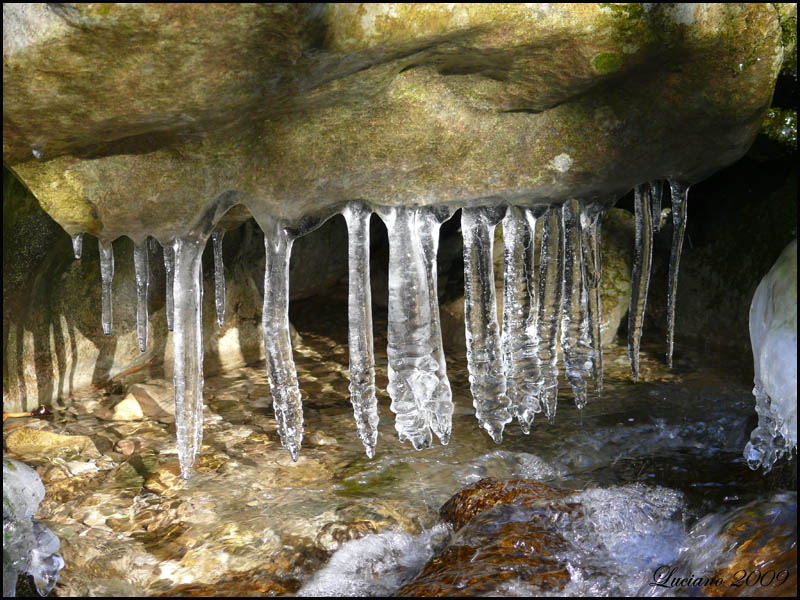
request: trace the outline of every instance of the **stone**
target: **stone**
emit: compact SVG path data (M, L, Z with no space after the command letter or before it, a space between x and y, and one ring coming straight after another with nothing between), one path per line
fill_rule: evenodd
M14 431L5 438L6 450L20 456L73 456L78 455L84 458L100 458L101 455L90 438L84 435L66 435L24 427Z
M124 420L122 421L139 420L145 417L140 405L134 395L129 394L114 407L113 413L111 418L114 420Z
M150 381L147 383L139 383L131 385L128 389L128 396L125 398L132 398L138 405L141 409L142 414L147 417L157 418L169 415L174 417L174 400L172 384L165 381L161 382Z

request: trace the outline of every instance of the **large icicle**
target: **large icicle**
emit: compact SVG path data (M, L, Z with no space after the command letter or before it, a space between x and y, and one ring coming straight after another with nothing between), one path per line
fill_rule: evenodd
M383 207L378 213L386 225L389 239L389 284L387 349L389 382L387 388L391 401L390 409L396 414L395 426L401 441L410 440L416 450L432 446L432 436L426 412L430 400L439 384L436 348L433 342L432 320L429 283L417 219L418 209L398 207Z
M592 373L595 393L602 394L603 374L602 343L601 335L602 315L602 305L600 299L600 282L602 278L602 259L600 245L603 204L592 202L582 204L580 216L584 280L587 286L588 298L587 306L588 330L590 343L593 350Z
M673 228L673 236L669 267L669 278L667 312L667 363L670 368L672 367L675 313L678 277L682 247L686 225L687 211L687 199L690 186L681 182L670 180L669 182L671 193Z
M113 319L112 284L114 273L114 260L112 243L98 238L99 247L101 275L102 295L102 312L101 316L103 333L107 336L111 336Z
M502 342L505 362L507 393L513 414L517 419L524 433L528 434L535 415L542 410L539 398L540 383L537 355L536 333L534 324L535 314L531 307L536 305L537 292L534 283L536 278L528 272L534 269L534 247L536 215L529 209L510 207L503 222L504 260L504 289ZM527 231L526 220L530 225Z
M565 238L564 253L563 307L561 318L561 344L566 376L572 389L575 401L579 409L585 406L587 399L587 379L591 378L594 359L594 350L590 339L588 311L588 292L584 276L582 242L580 223L580 204L576 199L565 201L561 208L562 226Z
M451 388L446 371L446 363L443 346L438 295L438 277L437 258L441 224L453 216L455 209L444 206L429 206L418 210L417 223L428 282L428 300L430 305L431 325L431 342L434 357L437 363L436 375L438 382L425 409L429 426L443 445L448 445L452 429L452 415L454 411Z
M512 420L509 411L510 400L506 394L506 382L498 321L492 257L495 227L506 212L506 208L463 208L461 220L465 276L465 321L468 369L472 395L478 421L496 443L501 443L504 425Z
M563 298L564 236L560 215L560 206L550 206L543 218L540 263L538 274L538 304L535 324L538 340L538 350L537 357L541 380L541 401L549 421L554 422L557 404L558 377L557 352L556 348Z
M147 347L148 325L148 299L149 277L149 261L147 241L143 243L134 245L134 262L137 293L137 311L136 309L138 341L141 352L145 352Z
M659 232L662 225L661 220L661 204L663 192L663 180L654 180L649 183L651 214L653 222L653 228L655 232Z
M634 382L638 381L640 361L640 345L650 277L652 260L653 228L653 216L651 212L650 190L648 184L642 184L635 187L634 211L635 215L635 250L632 274L632 286L628 317L628 348Z
M167 327L169 331L173 331L174 301L174 274L175 256L173 243L170 243L163 247L163 252L166 276L166 317Z
M214 259L215 287L215 303L218 327L221 328L224 322L225 304L225 283L224 266L222 248L223 237L225 232L221 229L215 229L212 235Z
M275 415L282 445L288 450L293 460L297 460L304 432L303 423L302 401L292 354L288 315L289 295L289 267L293 238L280 223L274 222L265 232L265 256L266 256L262 318L262 328L265 349L267 374L272 396Z
M192 465L201 448L203 420L203 370L202 297L203 290L201 277L202 255L208 236L188 235L173 241L174 263L174 326L173 337L174 359L174 388L177 446L182 478L187 479Z
M348 249L349 291L348 304L349 322L350 388L352 404L359 437L364 445L368 457L373 458L377 441L379 419L377 409L374 360L370 278L370 245L369 226L371 211L363 204L354 202L347 205L342 213L346 220L348 229Z
M75 259L80 259L82 254L83 233L78 233L72 237L72 243L74 255Z

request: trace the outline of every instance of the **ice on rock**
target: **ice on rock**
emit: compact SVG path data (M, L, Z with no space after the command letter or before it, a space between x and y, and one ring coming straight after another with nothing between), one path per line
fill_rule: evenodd
M750 308L750 335L754 359L756 411L758 415L758 424L745 448L744 455L751 469L762 467L768 472L777 460L797 446L797 241L793 240L785 249L756 289Z
M102 294L102 310L101 317L103 332L106 336L110 336L112 331L113 317L112 294L112 284L114 273L114 264L113 247L111 242L100 239L98 239L99 247L101 276Z
M134 263L137 294L137 311L136 309L138 341L141 352L145 352L147 347L148 325L148 299L149 277L149 262L147 241L144 243L134 245Z
M632 286L628 318L628 348L634 382L638 381L640 360L640 345L650 277L652 260L653 236L653 216L650 196L650 187L647 183L635 187L634 211L635 215L635 248L632 277Z
M510 408L524 433L528 434L536 413L542 410L539 397L540 381L537 354L538 343L534 323L538 297L534 264L534 237L536 220L543 212L542 208L533 209L510 207L503 221L504 258L503 317L502 344L505 364L507 395L510 401Z
M589 330L588 301L588 292L584 277L582 243L580 224L581 209L578 200L572 199L563 203L561 208L562 226L564 233L564 256L563 305L561 317L561 342L566 378L572 389L577 408L583 408L587 400L587 379L591 378L594 359Z
M268 224L265 230L265 267L262 327L266 359L266 369L272 397L275 416L282 445L288 450L293 460L297 460L304 433L302 403L292 351L288 314L289 294L289 264L294 238L280 222L275 221Z
M435 263L440 215L427 208L382 207L378 212L387 227L389 240L389 290L387 348L389 382L387 389L392 401L390 408L396 415L396 428L401 441L410 440L416 450L432 446L432 426L444 443L449 437L449 425L453 409L450 389L444 365L438 310Z
M512 418L509 412L510 401L506 394L506 382L497 313L492 256L495 228L506 212L506 208L465 208L462 212L463 249L465 276L465 290L464 295L467 356L470 383L477 420L497 444L501 442L504 427Z
M370 275L370 245L369 226L371 211L361 203L350 203L344 209L342 213L347 223L348 231L348 250L349 288L348 293L350 380L351 401L359 437L364 445L368 457L373 458L377 440L379 419L377 409L372 325Z
M671 368L672 364L677 287L680 260L686 225L687 211L687 199L690 185L674 180L669 181L671 193L673 228L673 236L669 267L668 299L667 306L667 364Z
M535 322L538 345L536 354L541 380L541 401L548 419L552 422L556 414L558 383L558 370L556 346L562 309L564 273L564 232L561 221L560 207L550 206L542 219L542 233L540 263L538 274L538 304Z
M13 459L3 458L3 585L4 597L14 597L19 573L28 573L32 576L39 595L46 596L51 592L57 581L60 569L65 565L63 559L58 553L60 543L58 539L46 526L31 520L45 494L45 490L38 473L27 465Z
M175 254L172 241L163 247L163 251L166 277L166 315L167 327L169 331L173 331L174 301L174 276Z
M215 229L212 235L214 259L215 287L215 304L218 328L221 328L224 322L225 302L225 283L224 266L222 248L223 237L225 232L221 229Z
M601 329L602 320L600 294L600 282L602 278L602 259L600 245L603 204L592 202L582 203L580 216L581 238L581 246L583 261L583 274L587 289L587 312L589 340L592 350L592 378L595 393L602 394L603 370Z
M74 255L75 259L80 259L82 254L83 233L78 233L72 237L72 243Z

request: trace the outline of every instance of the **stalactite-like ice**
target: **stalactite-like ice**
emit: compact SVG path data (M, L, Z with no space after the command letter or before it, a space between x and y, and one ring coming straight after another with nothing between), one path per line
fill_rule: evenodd
M148 299L149 277L149 263L148 248L146 240L143 244L134 244L134 263L137 294L137 307L136 311L138 340L141 353L145 352L147 347L148 327Z
M477 419L497 444L501 442L504 427L512 418L509 412L510 401L506 393L506 383L498 322L492 257L495 228L506 212L505 208L463 208L461 221L465 276L465 291L464 295L467 357L471 390Z
M635 250L632 275L632 286L628 318L628 348L634 382L638 381L640 360L640 344L649 284L652 260L653 228L653 216L651 212L650 188L648 184L636 185L634 206L635 218Z
M72 237L72 243L74 255L75 259L80 259L82 254L83 233L78 233Z
M687 215L687 199L690 185L674 180L669 181L671 193L673 228L673 236L669 267L669 275L667 313L667 363L670 368L672 367L675 316L678 276Z
M595 393L602 394L603 376L602 341L601 336L602 315L600 296L600 282L602 278L602 260L600 244L603 204L586 202L582 204L580 217L581 235L581 245L583 261L583 275L588 294L587 305L588 331L592 353L592 376Z
M651 209L650 211L653 222L653 228L655 232L660 231L662 225L661 218L661 206L663 191L663 180L654 180L649 183L650 205Z
M410 440L417 451L432 445L431 410L437 408L450 390L445 377L446 391L440 379L439 357L441 340L434 325L433 301L430 294L436 294L436 288L430 289L435 279L430 272L425 247L433 248L435 240L424 241L423 237L431 237L434 229L438 235L438 226L432 227L431 218L426 218L420 213L428 209L385 207L378 211L387 228L389 240L389 290L387 348L389 382L387 390L392 400L390 408L396 415L396 428L401 441Z
M224 322L225 304L225 283L224 266L222 248L223 237L225 232L221 229L215 229L212 234L214 258L215 288L215 303L218 327L221 328Z
M560 207L550 206L543 218L540 263L538 274L538 293L539 299L535 321L538 341L537 359L541 378L541 401L549 421L554 421L557 406L558 372L556 345L558 337L559 323L562 309L564 272L564 234L561 222Z
M528 273L534 268L534 238L536 217L530 209L510 207L503 222L504 260L504 290L502 343L504 355L507 391L512 413L517 419L524 433L528 434L535 415L542 410L539 398L539 374L535 325L534 320L537 294L534 277ZM526 231L526 220L530 225L530 230Z
M364 445L368 457L373 458L377 441L379 419L377 409L374 360L370 278L370 245L369 226L371 211L361 203L350 203L344 209L342 213L346 220L348 229L348 249L349 289L348 293L350 378L351 401L359 437Z
M111 242L98 239L99 246L102 292L102 316L101 314L103 332L106 336L110 336L112 331L113 319L112 285L114 273L114 264L113 247Z
M170 243L163 247L163 251L166 277L166 315L167 327L169 331L173 331L174 301L174 274L175 256L173 244Z
M582 243L580 224L581 207L578 201L573 198L563 203L561 209L561 221L565 239L564 252L563 305L561 317L561 345L566 377L572 389L576 404L579 409L585 406L587 399L587 381L592 375L594 353L589 332L588 299L587 287L584 278Z
M274 221L265 231L265 258L264 296L262 315L262 329L265 349L267 374L272 396L275 415L282 445L288 450L293 460L297 460L304 432L303 423L302 401L292 354L288 315L289 293L289 263L294 239L282 224Z

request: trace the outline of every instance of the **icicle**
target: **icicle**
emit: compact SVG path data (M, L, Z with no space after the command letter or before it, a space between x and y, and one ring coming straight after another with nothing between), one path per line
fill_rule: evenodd
M348 302L349 324L350 382L351 401L358 430L358 434L369 458L373 458L377 441L379 419L377 409L372 325L370 275L370 245L369 226L371 211L361 203L350 203L344 209L342 213L346 220L348 229L348 248L349 292Z
M157 240L153 237L149 237L147 238L148 242L148 251L151 253L155 253L159 250L158 249L160 246Z
M212 235L214 254L215 292L215 302L218 327L221 328L224 322L225 302L225 281L222 245L224 230L219 229L215 229Z
M103 331L106 336L110 336L112 331L113 318L112 301L112 284L114 273L114 260L112 243L99 239L99 245L102 291L102 325Z
M663 192L663 180L654 180L649 183L650 200L651 210L651 217L653 221L653 228L655 232L660 231L662 225L661 214L661 203Z
M553 422L557 408L558 371L556 347L562 303L564 260L564 233L561 225L560 208L551 206L543 218L540 263L538 275L538 303L536 319L536 334L538 338L538 351L537 358L541 376L541 400L549 421Z
M464 295L467 357L473 401L478 421L497 444L501 442L504 427L512 418L509 412L510 401L506 393L506 383L498 322L492 257L495 227L506 212L506 208L463 208L461 221L462 225L465 278L465 291Z
M669 268L668 304L667 311L667 364L671 369L672 365L676 297L679 268L687 215L687 199L690 186L681 182L669 180L671 192L673 227L673 237Z
M74 255L75 259L80 259L82 254L82 249L83 233L78 233L72 237L72 243Z
M148 299L149 277L149 259L146 241L144 244L134 244L134 262L137 293L137 329L140 351L145 352L147 347L148 325Z
M529 209L510 207L503 222L504 260L504 280L503 327L502 341L506 374L507 395L510 401L511 410L516 417L524 433L528 434L535 415L542 410L539 400L539 370L536 358L537 348L534 323L535 313L530 307L536 304L537 293L534 284L535 278L529 274L534 267L534 244L536 215ZM526 219L529 223L529 231L526 231Z
M563 308L561 318L561 344L566 376L572 389L577 407L581 409L586 405L587 385L586 380L591 376L593 364L595 359L589 331L587 286L584 278L582 240L580 225L580 206L577 200L572 199L565 202L561 208L562 225L565 237L564 260Z
M201 276L202 256L207 237L191 235L173 241L174 264L174 329L173 336L174 358L174 389L178 455L182 477L187 480L192 465L201 448L203 420L203 383L202 284Z
M450 384L446 372L446 362L443 347L438 295L438 276L437 259L440 229L441 224L452 216L455 210L445 206L429 206L418 210L417 224L428 283L428 300L430 305L431 325L431 344L433 351L433 356L437 363L436 375L438 382L425 409L428 425L444 446L449 443L452 427L452 416L454 409Z
M297 460L304 432L303 423L302 401L292 354L288 315L289 293L289 265L293 238L280 223L272 223L265 232L265 271L262 322L268 381L270 386L274 410L282 445L288 450L293 460Z
M632 276L632 286L628 318L628 347L634 383L638 380L640 360L640 344L648 291L652 259L653 227L653 218L649 196L649 187L646 183L635 187L635 251Z
M169 331L173 331L174 299L173 291L174 285L174 274L175 256L173 244L171 243L163 247L163 251L166 277L166 315L167 327Z
M580 216L584 279L586 283L588 296L587 308L588 328L590 343L593 350L592 373L595 393L602 394L603 370L601 330L602 320L600 294L600 282L602 278L602 261L600 245L602 218L602 205L598 203L584 203L581 208Z

